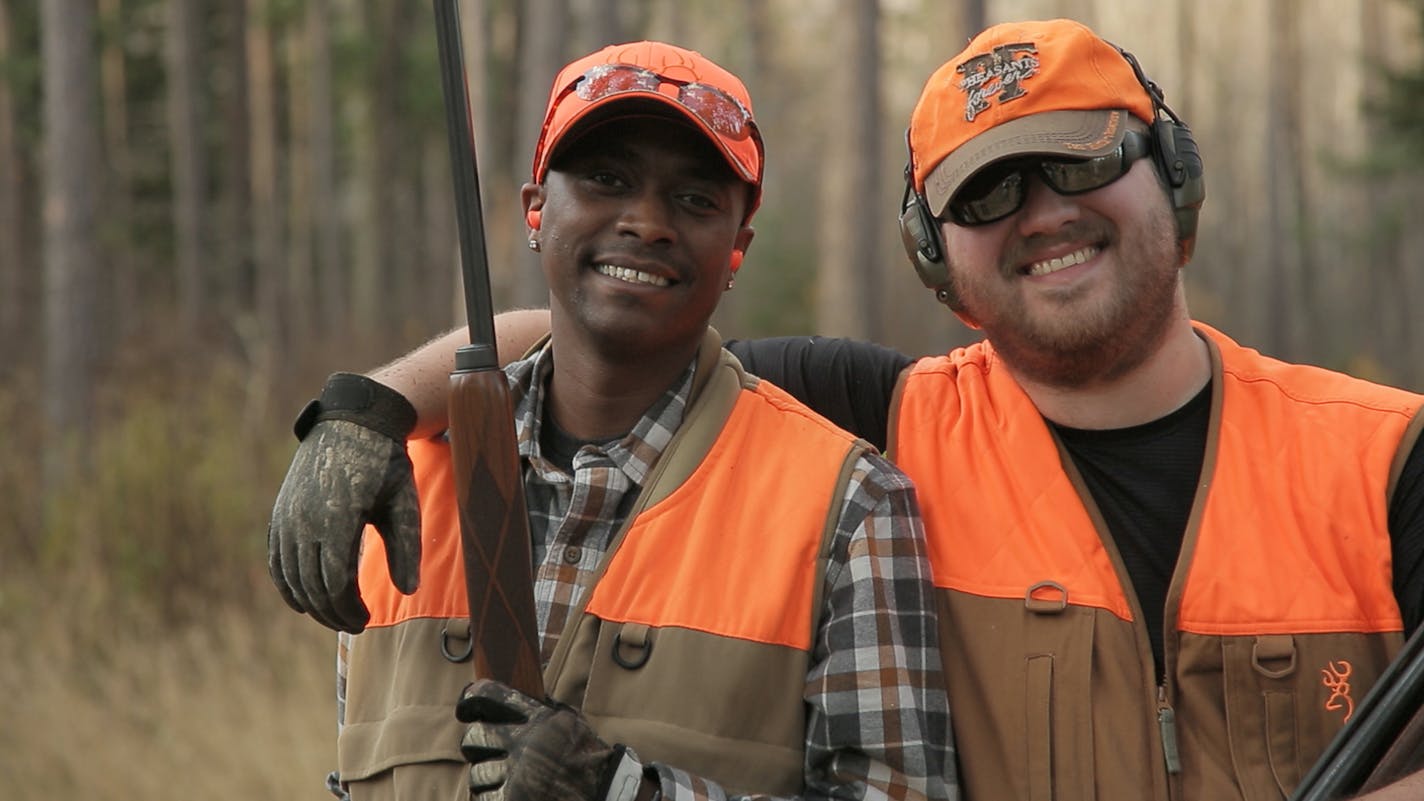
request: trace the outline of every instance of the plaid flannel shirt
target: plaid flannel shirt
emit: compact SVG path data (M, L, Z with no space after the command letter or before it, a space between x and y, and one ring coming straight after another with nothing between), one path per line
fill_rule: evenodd
M933 592L917 504L910 481L882 457L872 454L861 457L852 471L825 576L817 637L803 695L808 708L803 799L952 799L958 797L949 717L940 664ZM536 577L534 588L543 659L547 662L572 611L576 608L614 533L621 528L653 466L682 421L692 388L693 367L643 415L628 435L607 447L584 445L574 457L572 476L542 457L539 446L547 380L552 371L552 352L547 348L506 368L515 402L518 448L523 462ZM764 796L731 796L714 782L667 765L652 763L666 801L768 798ZM345 644L338 648L338 717L345 713Z

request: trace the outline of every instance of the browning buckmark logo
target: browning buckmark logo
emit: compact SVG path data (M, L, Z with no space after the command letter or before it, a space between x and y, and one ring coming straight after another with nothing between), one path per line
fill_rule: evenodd
M1031 43L1015 43L997 46L989 53L974 57L955 68L963 77L958 86L967 94L965 120L972 123L979 113L989 108L992 99L1004 103L1027 94L1021 83L1036 74L1039 66L1036 46Z
M1345 713L1341 722L1347 722L1353 714L1354 701L1350 694L1351 689L1349 679L1352 672L1352 665L1348 661L1340 660L1327 663L1326 668L1322 669L1322 683L1331 693L1324 706L1327 711L1338 711L1343 709Z

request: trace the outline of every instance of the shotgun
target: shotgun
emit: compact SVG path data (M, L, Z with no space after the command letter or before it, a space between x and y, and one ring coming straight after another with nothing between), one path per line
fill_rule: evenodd
M459 514L466 587L471 618L471 643L476 677L498 680L536 699L544 699L534 605L531 542L509 390L505 374L499 369L494 336L493 312L470 108L463 59L457 0L433 0L458 223L462 275L471 343L457 349L449 403L449 433Z
M1424 624L1416 630L1350 719L1339 732L1291 796L1291 801L1333 801L1395 781L1424 767L1424 665Z

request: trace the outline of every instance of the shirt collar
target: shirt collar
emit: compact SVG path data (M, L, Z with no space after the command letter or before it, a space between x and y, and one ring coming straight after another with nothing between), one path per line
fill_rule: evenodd
M593 445L584 446L574 460L575 472L585 463L606 458L626 474L633 483L640 486L682 422L691 392L696 362L695 358L672 385L647 409L627 435L606 448ZM515 415L519 455L542 473L559 471L540 454L540 435L544 420L547 386L553 372L553 349L546 343L541 349L529 357L505 367L515 394Z

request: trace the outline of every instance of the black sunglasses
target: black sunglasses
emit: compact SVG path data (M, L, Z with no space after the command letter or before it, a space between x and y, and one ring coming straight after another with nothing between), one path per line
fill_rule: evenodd
M1035 171L1050 188L1062 195L1081 194L1104 187L1125 175L1135 161L1150 154L1149 137L1137 131L1128 131L1120 147L1105 155L1087 159L1043 158L1011 159L997 162L975 174L954 196L947 205L946 214L951 221L962 226L976 226L998 221L1018 211L1026 199L1027 172Z

